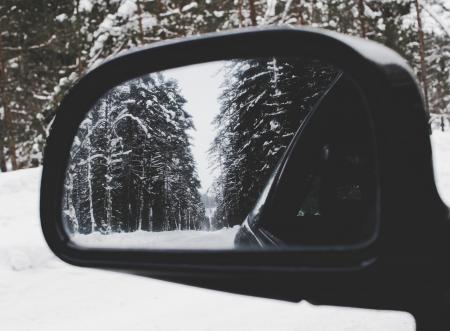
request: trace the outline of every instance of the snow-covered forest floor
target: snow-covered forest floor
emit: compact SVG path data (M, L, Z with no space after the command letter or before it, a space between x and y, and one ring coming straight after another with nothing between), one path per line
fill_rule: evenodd
M38 210L40 168L0 174L0 326L2 330L92 330L97 328L110 330L190 330L322 330L414 330L414 319L406 313L331 307L318 307L305 303L296 304L211 291L118 273L78 268L62 263L49 251L41 233ZM432 140L439 153L435 153L439 189L444 198L450 205L450 133L434 132ZM235 229L212 233L225 243Z
M235 226L232 228L224 228L219 230L213 231L179 230L166 231L160 232L138 231L126 233L114 233L106 235L96 232L87 235L81 234L75 234L72 240L78 244L85 247L136 248L176 249L232 249L234 246L234 238L240 226Z

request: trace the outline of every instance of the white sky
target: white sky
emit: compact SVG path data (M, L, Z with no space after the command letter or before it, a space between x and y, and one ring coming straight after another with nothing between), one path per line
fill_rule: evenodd
M212 122L214 118L219 112L219 107L218 98L221 92L220 86L223 80L223 73L222 69L225 63L224 61L220 61L188 66L170 70L164 71L164 76L173 78L177 80L183 96L187 101L185 109L193 118L193 122L196 130L188 132L192 137L192 150L198 173L201 184L200 192L205 193L211 185L214 177L208 156L208 151L215 136L215 128Z

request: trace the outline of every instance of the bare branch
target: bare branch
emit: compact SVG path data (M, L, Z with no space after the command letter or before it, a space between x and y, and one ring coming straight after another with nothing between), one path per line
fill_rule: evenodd
M54 36L53 34L50 39L43 43L24 48L25 47L6 47L8 46L3 47L4 50L11 51L16 51L31 50L43 48L51 44L56 38L55 34Z

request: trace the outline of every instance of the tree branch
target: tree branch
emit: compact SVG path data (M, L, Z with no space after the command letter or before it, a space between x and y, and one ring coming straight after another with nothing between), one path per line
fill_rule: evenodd
M8 46L3 47L4 50L11 51L16 51L31 50L43 48L51 44L56 38L55 34L54 36L53 34L50 39L43 43L31 46L26 48L22 47L6 47Z

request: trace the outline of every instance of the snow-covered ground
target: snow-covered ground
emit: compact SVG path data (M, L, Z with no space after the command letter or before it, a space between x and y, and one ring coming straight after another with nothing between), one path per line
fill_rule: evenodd
M130 248L183 249L230 249L234 248L234 239L236 234L239 229L239 225L232 228L225 228L220 230L212 231L179 230L159 232L138 231L129 233L117 233L106 235L97 232L86 235L78 234L72 237L72 241L79 245L84 247L121 248Z
M234 330L378 330L414 330L414 320L409 314L400 312L379 311L321 306L317 307L304 302L296 304L211 291L134 276L70 266L58 260L48 249L41 233L38 211L39 185L41 168L12 172L0 175L0 329L5 331L100 330ZM450 204L450 134L435 132L432 137L439 189L445 201Z

